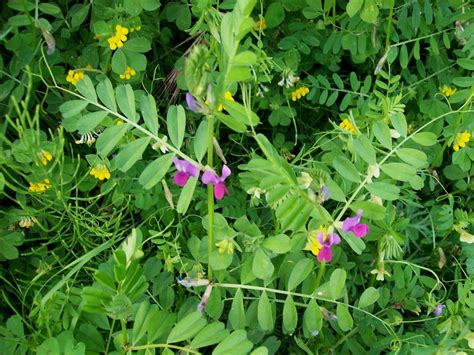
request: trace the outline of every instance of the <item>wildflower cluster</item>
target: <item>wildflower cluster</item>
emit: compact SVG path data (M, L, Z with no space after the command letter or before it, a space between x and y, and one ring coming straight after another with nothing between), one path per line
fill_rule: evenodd
M234 253L234 244L231 240L227 239L225 239L217 243L215 243L215 245L218 249L219 254L223 254L226 253L230 255Z
M111 175L110 172L105 164L101 163L99 163L91 169L90 174L91 175L95 177L95 178L99 180L110 179Z
M120 79L124 79L129 80L134 76L136 75L136 71L132 68L128 66L127 65L125 72L122 74L120 74Z
M340 127L345 130L351 133L355 133L357 132L354 125L352 124L350 120L346 118L339 124L339 128Z
M31 228L34 224L38 223L38 221L35 217L31 217L27 216L28 217L22 217L19 222L18 224L21 228L25 228L27 229Z
M454 151L458 151L459 149L464 147L469 141L471 137L471 135L469 132L465 131L461 133L459 133L457 134L454 140L453 147Z
M52 159L52 155L49 151L43 150L42 150L38 153L38 157L40 161L43 165L47 165L49 161L53 160Z
M32 183L30 182L29 190L33 192L39 192L39 193L43 192L51 187L51 185L49 179L45 179L41 182L36 183Z
M253 29L256 31L262 31L266 29L267 27L266 21L265 18L262 17L260 20L256 21L255 21Z
M124 42L128 41L127 40L127 35L129 32L128 28L124 27L120 25L117 25L115 29L116 29L115 35L109 38L108 37L109 48L112 50L123 47Z
M447 97L449 97L455 94L456 93L456 89L453 89L446 85L444 85L438 89L444 95Z
M309 88L305 87L307 86L303 86L295 90L291 93L291 97L292 101L296 101L307 95L309 92Z
M216 175L214 171L210 169L206 169L202 176L202 182L206 185L210 184L214 185L214 195L217 200L221 200L228 192L228 190L224 182L231 173L230 169L227 165L223 165L222 169L221 176ZM199 178L199 169L193 164L185 160L181 160L175 157L174 156L173 161L177 171L173 179L173 183L181 187L185 186L190 177Z
M78 81L82 80L84 77L84 71L80 70L69 70L66 79L67 82L69 82L75 86L77 85Z

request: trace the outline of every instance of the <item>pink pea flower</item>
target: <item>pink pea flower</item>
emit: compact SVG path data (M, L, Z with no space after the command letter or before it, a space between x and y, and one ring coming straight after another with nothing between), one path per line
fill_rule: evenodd
M365 236L368 232L369 231L368 226L367 224L359 223L362 216L363 210L359 209L354 217L350 217L346 218L343 224L342 230L347 233L348 232L352 232L357 238L361 238Z
M446 306L444 304L441 304L437 305L433 312L437 317L441 316L443 310Z
M191 177L199 177L199 170L196 166L189 162L185 160L181 160L173 156L173 162L177 170L177 172L173 179L173 183L181 187L185 186L190 176Z
M317 256L318 261L321 262L324 260L329 263L332 258L332 245L340 244L340 237L335 233L329 233L327 234L323 231L319 231L317 234L317 239L321 247Z
M214 195L217 200L221 200L224 196L224 195L228 193L228 190L224 182L231 173L230 168L224 164L222 168L222 172L220 177L215 174L212 170L207 170L203 173L202 178L202 182L207 185L210 184L214 185Z

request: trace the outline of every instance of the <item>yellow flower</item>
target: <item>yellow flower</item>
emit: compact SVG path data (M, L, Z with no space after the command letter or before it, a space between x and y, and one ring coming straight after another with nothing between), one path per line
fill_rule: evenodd
M122 74L120 74L120 78L129 80L134 76L136 75L136 71L132 68L128 66L127 65L125 72Z
M34 217L22 217L20 221L19 222L19 226L23 228L29 229L30 228L39 221Z
M68 73L66 80L75 86L76 84L77 86L78 81L82 80L84 77L84 72L81 70L69 70Z
M43 192L51 187L51 185L49 179L45 179L41 182L36 183L32 183L30 182L29 190L33 192Z
M228 253L226 254L232 255L234 251L234 245L232 241L228 239L225 239L217 243L215 243L215 246L218 247L218 252L221 254Z
M256 31L262 31L266 29L267 27L265 18L262 17L261 20L255 21L253 29Z
M41 150L38 154L38 156L40 160L43 165L47 165L49 161L53 160L52 159L52 156L50 152L45 150Z
M461 133L459 133L457 134L454 140L453 147L454 151L458 151L459 149L463 147L469 142L471 135L469 132L465 131Z
M123 121L119 119L118 121L117 119L116 125L119 126L123 125L125 123Z
M326 234L327 230L322 225L316 230L310 231L308 235L308 241L305 249L310 251L316 256L318 255L322 247L322 245L318 242L317 237L318 232L323 232L323 241L326 237Z
M339 125L341 128L351 133L355 133L357 132L353 124L347 118L343 120Z
M309 88L305 87L307 86L303 86L295 90L291 93L291 97L292 101L296 101L296 100L300 99L305 96L309 93Z
M99 180L110 179L111 175L106 165L101 163L92 168L89 175L92 175Z
M108 37L109 48L112 50L123 47L123 43L127 41L127 35L129 32L128 28L124 27L120 25L117 25L115 35L109 38Z
M439 91L444 95L447 97L454 95L456 91L456 89L452 89L448 86L447 85L443 85L443 86L439 88Z
M224 95L224 98L225 100L234 102L235 101L230 91L226 91ZM219 104L217 109L220 113L224 108L223 104Z

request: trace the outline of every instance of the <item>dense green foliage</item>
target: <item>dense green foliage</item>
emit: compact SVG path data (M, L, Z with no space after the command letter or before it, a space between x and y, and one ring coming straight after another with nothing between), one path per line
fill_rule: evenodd
M474 350L474 237L473 233L474 109L474 5L463 0L273 0L183 1L135 0L55 1L9 0L1 3L0 104L0 295L0 350L1 354L184 353L241 354L309 353L372 354L466 354Z

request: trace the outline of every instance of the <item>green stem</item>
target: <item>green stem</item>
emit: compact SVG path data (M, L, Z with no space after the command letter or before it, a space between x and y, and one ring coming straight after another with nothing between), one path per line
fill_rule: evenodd
M320 285L320 283L324 274L325 271L326 261L324 260L323 259L320 265L320 268L319 268L315 284L315 288L317 289Z
M128 341L127 331L126 327L126 323L125 320L121 319L120 322L121 322L122 332L122 339L123 349L126 349Z
M208 184L208 279L212 281L212 269L210 265L209 259L213 249L214 243L213 223L214 217L214 184ZM213 148L214 126L214 119L213 115L208 115L208 138L207 165L212 168L213 162L213 155L214 153Z
M333 29L336 30L336 0L333 0L332 9L332 14L333 20L332 18L333 25Z
M392 0L392 1L389 14L386 33L385 54L389 48L390 41L390 37L392 26L393 11L395 3L395 0Z

